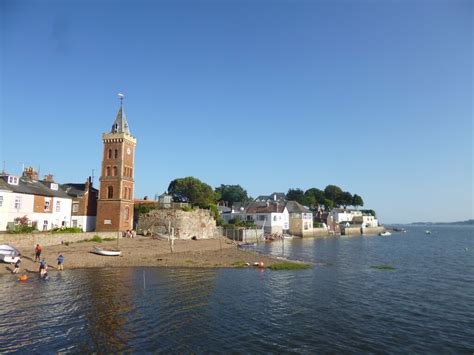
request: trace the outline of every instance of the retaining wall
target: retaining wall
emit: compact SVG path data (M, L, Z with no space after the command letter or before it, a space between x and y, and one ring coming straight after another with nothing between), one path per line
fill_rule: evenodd
M42 246L46 246L62 244L62 242L76 242L81 240L90 239L97 235L103 238L117 238L117 233L121 232L96 232L74 233L53 233L55 234L44 232L46 233L11 234L0 234L0 244L8 244L18 248L29 248L33 249L36 244L40 244Z

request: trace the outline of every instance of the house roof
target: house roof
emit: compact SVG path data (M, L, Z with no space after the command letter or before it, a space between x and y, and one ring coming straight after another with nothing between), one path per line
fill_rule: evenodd
M34 180L30 178L22 176L19 179L18 185L13 185L8 183L8 175L0 175L0 190L8 190L17 193L35 195L51 197L70 198L58 185L58 190L52 190L50 187L52 182L40 181Z
M256 198L255 201L286 201L286 197L285 193L283 193L273 192L272 194L268 195L261 195Z
M285 210L285 205L281 203L275 202L277 201L263 202L255 201L251 203L250 203L246 210L246 213L281 213Z
M117 114L114 122L111 129L110 133L126 133L130 135L129 127L127 122L125 113L123 109L123 106L121 105Z
M86 183L66 183L59 186L70 196L76 197L80 196L83 196L86 190ZM94 192L98 192L98 190L92 187L90 187L90 191Z
M289 201L286 203L286 207L289 213L312 213L309 209L305 207L296 201Z

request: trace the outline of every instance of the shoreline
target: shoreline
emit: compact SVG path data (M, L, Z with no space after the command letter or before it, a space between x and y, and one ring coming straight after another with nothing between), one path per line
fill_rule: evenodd
M175 240L174 250L172 254L167 240L159 240L139 236L133 239L123 238L119 239L119 248L122 252L122 256L104 256L95 254L91 252L94 246L106 249L116 248L117 241L108 241L100 243L89 241L47 246L43 247L41 258L45 259L48 265L48 272L58 272L56 258L61 253L64 257L64 270L73 269L115 267L175 267L198 268L236 268L243 263L253 264L262 261L266 268L285 259L273 256L263 255L254 251L241 250L234 244L227 240L210 239L194 240ZM38 273L39 269L39 262L34 263L34 246L31 246L31 251L21 247L22 259L20 270L16 275ZM13 265L2 263L0 269L0 275L10 274L14 267Z

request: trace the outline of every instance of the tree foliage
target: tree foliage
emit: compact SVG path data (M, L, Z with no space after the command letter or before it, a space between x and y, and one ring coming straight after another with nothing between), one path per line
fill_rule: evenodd
M216 199L224 201L230 206L236 202L246 202L251 201L249 197L246 190L239 185L226 185L222 184L215 189Z
M315 188L309 188L305 193L306 198L309 206L316 207L316 205L326 205L326 198L324 193L322 190Z
M291 201L295 201L303 205L306 205L306 198L303 190L299 189L300 188L294 189L292 189L290 188L287 193L286 196L287 200Z
M356 194L353 195L352 205L356 207L360 206L364 206L364 203L362 197Z
M187 177L183 178L179 178L174 180L169 184L168 191L169 194L182 196L187 198L191 204L200 205L207 205L215 203L215 194L211 187L207 184L194 177Z

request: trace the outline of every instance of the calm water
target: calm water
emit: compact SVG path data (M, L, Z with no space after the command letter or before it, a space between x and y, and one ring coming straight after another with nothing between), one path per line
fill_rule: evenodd
M10 275L1 276L0 309L0 352L20 351L81 353L86 352L146 351L212 353L313 353L317 352L468 353L474 353L474 229L470 227L438 227L430 227L431 235L424 234L426 227L409 227L407 233L383 237L378 236L286 241L284 254L292 258L314 262L314 269L300 271L260 272L254 269L206 270L149 268L71 270L51 274L50 280L45 282L33 278L23 284ZM282 255L281 242L260 246L262 252ZM394 271L369 269L370 265L396 266Z

